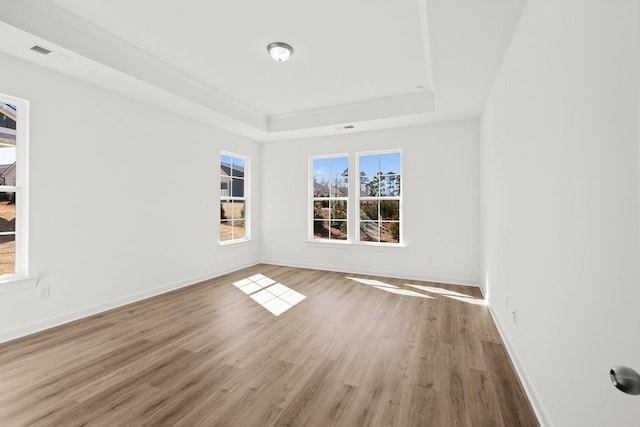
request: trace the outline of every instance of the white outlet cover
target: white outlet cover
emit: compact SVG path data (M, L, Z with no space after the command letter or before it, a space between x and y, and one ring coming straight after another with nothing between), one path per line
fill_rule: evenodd
M36 289L38 289L38 299L45 299L49 298L50 294L50 290L49 286L40 286Z

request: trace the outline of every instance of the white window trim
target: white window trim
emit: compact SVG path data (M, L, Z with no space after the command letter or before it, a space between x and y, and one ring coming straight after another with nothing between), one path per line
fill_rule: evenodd
M28 218L29 206L29 107L29 101L0 93L0 102L17 105L16 118L16 185L12 186L0 185L0 192L5 191L16 192L16 206L15 247L15 274L0 275L0 293L35 287L39 277L30 275L28 254L29 236Z
M334 154L326 154L309 156L308 171L309 169L308 180L308 215L307 213L308 223L307 242L311 243L330 244L353 244L352 203L351 196L353 188L351 176L351 156L347 153L336 153ZM313 166L314 160L339 158L346 156L349 170L348 178L349 182L348 189L349 193L349 197L327 198L327 200L342 200L347 202L347 240L331 239L318 239L314 238L314 171Z
M222 150L218 159L218 168L220 165L220 156L228 156L241 159L245 161L244 188L244 197L222 196L220 188L220 174L218 171L218 185L217 187L219 192L218 203L223 199L236 200L242 200L245 204L244 209L245 231L245 235L241 238L224 241L220 239L220 225L221 227L220 208L217 209L218 215L218 246L225 246L251 241L251 223L250 219L251 215L251 205L250 201L251 194L250 189L251 191L251 170L250 157L245 155Z
M370 246L395 247L406 247L404 236L403 203L404 187L403 159L404 157L402 148L393 149L366 151L355 152L355 171L356 179L355 204L356 213L355 218L355 242L357 245ZM399 174L401 178L400 191L400 196L364 197L360 196L360 156L387 154L393 154L400 153L400 169ZM360 226L360 200L399 200L399 243L361 241Z

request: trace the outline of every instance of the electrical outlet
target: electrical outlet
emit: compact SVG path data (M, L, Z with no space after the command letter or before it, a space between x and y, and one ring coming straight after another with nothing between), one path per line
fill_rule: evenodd
M38 299L48 299L50 295L50 289L48 285L41 285L37 287L38 293L37 292Z
M514 309L512 311L512 316L514 324L517 324L517 311L518 310Z

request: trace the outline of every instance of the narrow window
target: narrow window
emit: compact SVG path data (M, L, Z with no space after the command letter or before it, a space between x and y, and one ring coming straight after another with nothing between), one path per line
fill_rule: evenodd
M27 116L27 102L14 99L0 95L0 279L27 275L26 242L26 226L24 213L26 202L25 174L27 150L26 122Z
M359 219L358 238L360 242L370 242L390 244L400 244L401 225L401 152L395 151L391 152L358 153L359 183Z
M311 180L312 192L311 209L312 213L311 224L311 238L315 240L347 241L349 236L348 225L348 183L349 165L348 156L337 156L334 157L311 158Z
M247 240L249 236L247 220L248 198L248 175L249 159L243 156L227 153L222 153L220 159L220 242L229 242Z

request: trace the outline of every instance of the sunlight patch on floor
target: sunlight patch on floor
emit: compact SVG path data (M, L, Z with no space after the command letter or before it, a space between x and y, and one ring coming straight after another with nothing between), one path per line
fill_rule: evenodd
M272 279L261 274L257 274L250 277L233 283L234 285L263 307L276 316L278 316L286 311L306 298L307 297Z
M465 302L470 304L479 305L483 305L483 306L487 305L487 303L484 299L480 299L472 297L461 297L450 295L443 295L444 297L462 302Z
M399 295L402 295L416 297L431 299L435 299L434 297L409 290L388 288L378 287L380 289L387 292Z
M435 293L443 295L453 295L461 297L474 298L469 295L450 290L446 289L428 286L423 285L419 285L405 284L407 286L424 291L432 293Z
M437 294L447 298L476 305L486 305L486 301L483 299L479 299L470 295L465 294L452 290L434 287L422 285L418 285L406 284L406 286L421 290L425 292Z
M433 294L458 301L476 305L486 305L486 301L463 293L446 289L423 285L403 284L403 285L423 292L418 292L380 281L379 280L353 277L346 276L346 278L359 283L367 285L392 294L430 299L435 299L435 297L428 294Z
M403 295L431 299L435 299L428 295L416 292L410 290L402 289L400 287L376 280L370 279L359 278L351 277L346 277L349 279L363 284L368 285L383 291L398 295Z
M384 287L387 288L398 288L398 286L393 285L382 282L377 280L360 278L350 277L346 278L363 284L364 284L380 288Z

